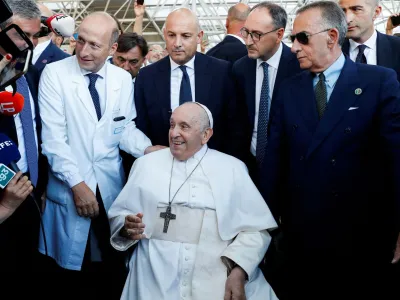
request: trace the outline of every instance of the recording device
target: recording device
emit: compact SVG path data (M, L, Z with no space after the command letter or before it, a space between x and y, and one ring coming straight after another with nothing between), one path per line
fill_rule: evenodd
M33 48L32 42L27 37L23 31L16 25L12 24L0 32L0 61L7 54L12 54L12 61L2 70L0 70L0 89L4 89L4 87L11 85L13 86L13 90L16 91L15 81L27 72L31 59ZM2 0L0 2L0 23L7 21L13 14L6 2Z
M75 22L73 18L69 16L62 14L56 14L48 18L46 17L41 16L41 23L47 27L42 27L43 32L44 32L42 36L44 36L48 35L51 31L55 33L57 35L64 37L69 37L73 35L75 28Z
M398 16L391 16L392 25L395 27L399 25L400 25L400 15Z
M5 91L1 92L0 93L0 114L3 115L8 116L12 116L17 114L21 112L24 106L24 98L22 94L18 93L13 93Z

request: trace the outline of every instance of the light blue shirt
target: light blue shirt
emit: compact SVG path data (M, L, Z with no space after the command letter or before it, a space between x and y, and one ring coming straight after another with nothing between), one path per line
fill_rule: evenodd
M345 58L343 54L341 54L339 58L327 69L322 73L325 75L325 81L327 92L327 102L328 102L338 79L345 63ZM319 80L319 74L321 73L317 73L313 80L313 87L315 88Z

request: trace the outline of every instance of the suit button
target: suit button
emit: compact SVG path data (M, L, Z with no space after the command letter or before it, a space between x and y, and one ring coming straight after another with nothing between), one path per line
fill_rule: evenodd
M298 127L297 123L296 125L295 123L292 127L293 131L295 131Z
M332 158L331 163L333 166L336 165L336 161L337 160L333 159Z
M299 183L298 185L297 183L295 186L296 189L299 189L300 187Z
M338 197L338 194L336 190L332 190L331 194L332 192L332 196L337 197Z
M304 160L304 156L300 156L300 161L303 161Z
M351 127L347 127L345 130L345 132L346 134L351 133Z

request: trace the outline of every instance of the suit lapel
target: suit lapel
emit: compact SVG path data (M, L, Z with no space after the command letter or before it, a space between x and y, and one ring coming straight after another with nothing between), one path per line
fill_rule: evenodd
M318 115L317 113L315 96L313 86L313 77L310 72L306 71L307 72L303 72L301 77L299 77L298 86L297 84L298 89L291 92L293 98L299 98L299 95L302 95L301 101L296 101L297 109L302 117L306 126L311 134L313 134L318 124Z
M209 97L209 94L212 83L212 75L209 70L208 65L212 59L202 54L196 53L196 57L194 62L195 72L195 101L199 102L205 105L211 109L214 105L209 101L213 101L213 97Z
M52 50L52 46L56 47L55 46L50 40L50 43L46 48L41 54L37 60L35 66L37 66L39 68L42 64L43 68L49 63L52 62L52 59L54 55L54 53ZM47 60L44 62L42 61Z
M346 39L342 47L342 51L345 55L349 57L350 45L349 41L350 40Z
M247 62L245 63L246 68L244 81L245 81L246 100L248 109L248 113L249 123L250 123L252 128L254 127L255 113L255 101L256 103L255 94L256 80L257 64L257 60L246 57Z
M154 85L156 86L158 97L157 104L161 109L161 113L163 118L164 124L166 121L168 125L171 113L171 67L169 55L161 60L157 63L158 71L153 79Z
M307 153L307 159L327 137L340 121L351 106L358 98L354 91L358 88L363 88L357 80L358 76L357 71L356 64L352 62L348 57L334 88L324 115L318 125Z
M391 48L389 41L384 34L377 32L377 46L376 44L377 50L377 65L382 66L389 68L393 68Z

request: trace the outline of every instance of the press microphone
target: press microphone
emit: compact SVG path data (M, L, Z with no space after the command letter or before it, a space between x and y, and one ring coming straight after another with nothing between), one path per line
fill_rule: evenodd
M48 18L43 16L41 18L41 23L48 27L54 33L63 37L69 37L73 35L75 28L75 21L72 17L62 14L56 14Z
M0 133L0 164L11 167L9 168L16 173L20 171L19 166L18 168L17 163L21 158L21 156L17 146L7 135Z
M1 91L3 92L0 92L0 114L3 115L8 116L12 116L17 114L21 112L24 106L24 98L22 94L18 93L13 94L13 93L5 91Z

